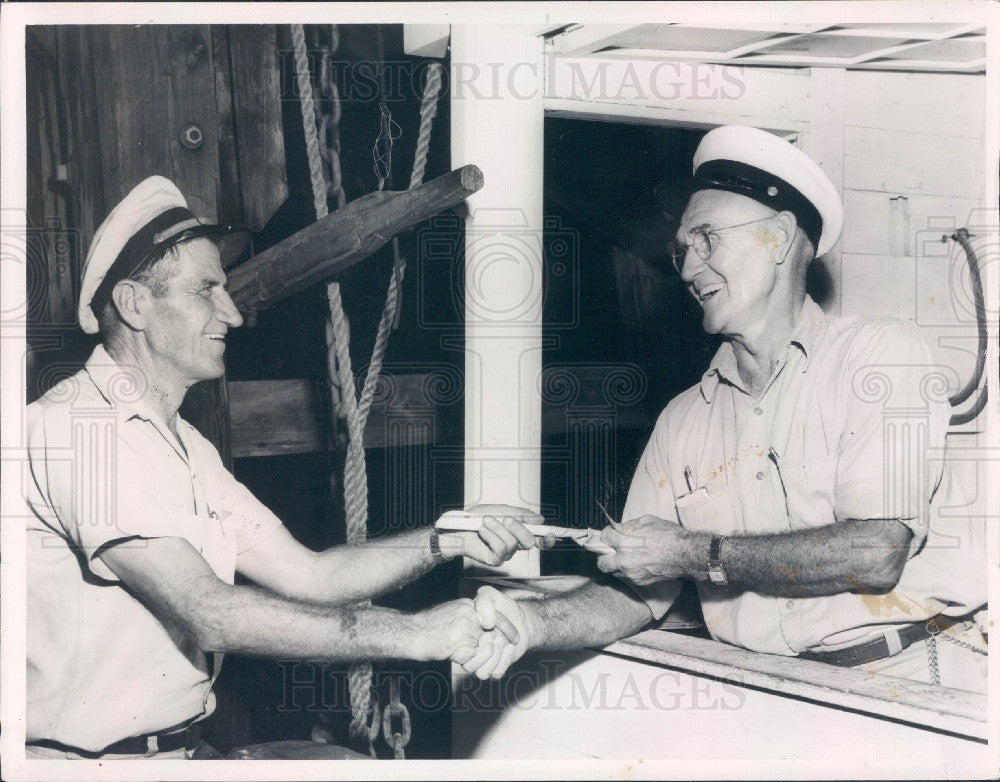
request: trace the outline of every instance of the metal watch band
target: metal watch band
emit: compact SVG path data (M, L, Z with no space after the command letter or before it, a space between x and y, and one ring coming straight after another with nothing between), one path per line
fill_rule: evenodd
M710 541L709 552L708 575L709 579L713 584L722 585L728 584L728 577L721 561L721 546L723 538L720 536L713 536Z
M443 563L445 560L440 547L439 534L437 529L432 527L430 535L429 544L430 551L435 565Z
M721 547L722 537L716 535L711 538L709 552L709 562L710 566L721 566Z

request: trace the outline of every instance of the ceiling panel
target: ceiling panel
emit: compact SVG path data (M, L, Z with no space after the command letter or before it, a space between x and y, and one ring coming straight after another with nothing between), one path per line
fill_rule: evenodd
M936 70L969 73L984 72L986 57L985 30L978 24L941 22L919 23L852 23L836 25L820 25L711 22L629 25L572 25L564 32L553 35L547 42L551 55L572 57L596 57L629 60L677 60L756 65L777 65L789 67L811 67L822 66L887 70Z
M753 31L737 29L716 29L663 24L646 24L618 35L604 42L605 48L677 50L723 53L775 37L776 31Z
M944 61L963 63L986 58L986 41L978 38L972 39L966 39L958 38L924 43L890 55L885 58L891 60L915 60Z
M768 54L791 54L827 58L852 59L905 43L910 39L814 34L799 36L787 41L780 42L758 51Z
M866 24L841 24L832 29L838 33L847 34L856 34L934 40L951 35L959 34L967 28L966 24L944 23L914 23L908 24L886 23L868 23Z

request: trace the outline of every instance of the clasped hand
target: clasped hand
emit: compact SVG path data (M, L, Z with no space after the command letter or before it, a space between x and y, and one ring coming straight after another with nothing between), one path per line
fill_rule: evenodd
M416 659L438 660L449 659L483 679L502 676L512 662L520 657L528 647L528 629L523 611L518 603L492 587L483 586L474 600L464 599L449 601L414 615L417 647Z
M480 631L474 647L468 646L459 650L450 658L462 666L465 671L483 679L491 678L498 679L504 675L511 664L522 656L529 647L531 638L528 616L521 602L515 600L491 586L483 586L478 591L473 604Z

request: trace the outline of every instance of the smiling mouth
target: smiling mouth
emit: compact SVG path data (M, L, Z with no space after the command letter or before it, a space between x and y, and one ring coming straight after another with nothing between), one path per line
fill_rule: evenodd
M696 293L697 300L703 303L722 290L723 286L721 283L716 285L710 286Z

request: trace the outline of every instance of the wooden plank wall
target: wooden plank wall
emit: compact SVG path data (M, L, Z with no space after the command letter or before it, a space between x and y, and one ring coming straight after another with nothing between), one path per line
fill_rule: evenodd
M276 31L275 26L211 27L204 25L150 25L146 26L63 26L55 29L53 55L58 64L67 142L64 162L75 211L73 222L84 254L102 218L133 186L154 173L173 179L198 215L212 220L243 223L258 231L287 198ZM196 385L189 394L182 411L229 458L227 407L224 381ZM196 125L203 142L195 147L183 143L186 129Z

